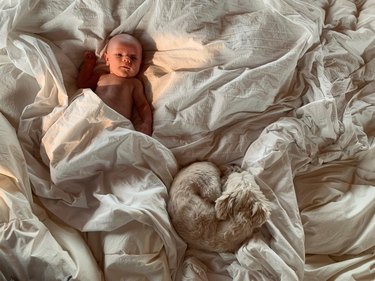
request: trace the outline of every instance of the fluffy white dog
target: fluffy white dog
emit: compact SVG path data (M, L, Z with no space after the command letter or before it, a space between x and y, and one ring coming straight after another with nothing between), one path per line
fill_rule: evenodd
M261 226L270 216L270 204L249 172L243 170L236 166L226 166L220 169L211 162L196 162L182 169L175 177L170 190L170 198L168 204L168 210L173 225L180 236L187 242L190 247L219 252L234 251L238 249L244 241L250 238L255 228Z

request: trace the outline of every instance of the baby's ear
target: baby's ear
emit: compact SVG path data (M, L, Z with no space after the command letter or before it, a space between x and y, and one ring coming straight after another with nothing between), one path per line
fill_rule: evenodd
M109 66L108 56L107 52L104 52L103 57L107 66Z

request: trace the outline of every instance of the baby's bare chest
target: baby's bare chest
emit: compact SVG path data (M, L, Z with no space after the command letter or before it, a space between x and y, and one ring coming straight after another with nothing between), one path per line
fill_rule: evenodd
M132 80L133 79L126 79L124 78L120 79L108 77L107 75L103 75L99 80L97 85L96 92L97 94L103 98L120 100L124 99L126 100L131 98L135 86Z
M122 79L124 80L116 79L109 79L105 77L99 79L95 93L108 105L126 117L129 118L131 114L131 109L133 101L133 93L135 86L131 79Z

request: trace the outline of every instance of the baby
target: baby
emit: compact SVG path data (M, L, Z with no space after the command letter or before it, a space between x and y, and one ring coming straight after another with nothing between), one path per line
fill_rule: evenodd
M142 47L138 40L132 36L127 34L120 34L111 38L108 43L104 56L106 64L109 68L109 73L95 73L94 68L96 64L96 57L94 52L86 51L84 55L84 60L79 73L76 85L80 88L91 88L102 100L106 104L131 121L133 104L135 105L141 119L141 124L135 128L148 135L152 135L152 126L153 120L151 107L145 96L141 81L135 78L139 71L142 59Z

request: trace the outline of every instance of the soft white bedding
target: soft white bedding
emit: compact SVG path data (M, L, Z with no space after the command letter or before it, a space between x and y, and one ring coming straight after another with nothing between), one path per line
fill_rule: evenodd
M159 1L10 0L0 2L0 260L0 280L235 280L239 281L256 280L375 280L375 143L375 2L371 0L300 1L294 0L214 1ZM272 216L256 235L236 252L216 254L187 248L172 227L165 207L170 183L180 167L199 160L209 160L218 164L235 163L252 172L267 198L272 201ZM108 107L90 89L78 90L74 83L84 50L91 49L100 55L107 37L121 32L133 33L144 46L144 63L140 77L154 109L154 135L150 137L134 131L131 123Z

